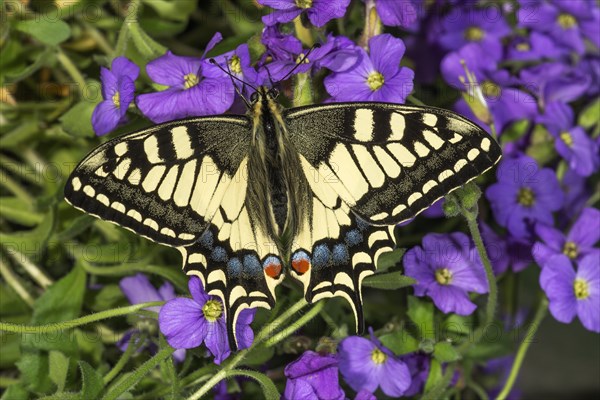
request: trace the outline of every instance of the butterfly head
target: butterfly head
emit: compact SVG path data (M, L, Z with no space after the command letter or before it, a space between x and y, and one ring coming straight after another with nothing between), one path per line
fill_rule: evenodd
M254 105L258 103L273 101L276 100L279 95L279 90L273 87L269 88L265 86L260 86L257 91L251 94L250 101L251 105Z

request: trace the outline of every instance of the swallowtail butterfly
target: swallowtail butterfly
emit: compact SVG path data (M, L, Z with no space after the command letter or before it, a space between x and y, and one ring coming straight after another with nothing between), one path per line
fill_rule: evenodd
M276 102L277 90L261 87L251 98L247 115L210 116L173 121L113 139L96 148L76 167L65 187L65 199L75 207L102 219L115 223L156 242L179 249L183 257L183 268L187 274L199 276L207 292L222 298L231 345L236 345L235 326L241 309L258 307L271 308L275 302L275 290L287 273L302 283L308 303L335 296L343 297L351 304L359 331L363 327L361 288L362 279L374 273L378 257L394 247L394 225L415 216L441 197L491 168L501 157L501 148L485 131L461 116L441 109L382 103L335 103L284 109Z

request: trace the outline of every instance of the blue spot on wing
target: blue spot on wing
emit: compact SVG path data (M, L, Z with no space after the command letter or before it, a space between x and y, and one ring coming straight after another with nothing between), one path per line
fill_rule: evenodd
M252 254L246 254L248 255L244 256L243 267L244 272L253 275L257 275L262 274L262 268L260 262L256 256Z
M212 252L211 255L211 259L218 262L226 262L228 258L227 251L222 247L215 247Z
M209 249L213 247L213 242L214 240L212 232L209 231L211 230L207 230L200 238L200 244L204 247Z
M363 235L356 229L350 230L352 231L347 232L345 240L348 245L351 246L355 246L359 244L363 241Z
M304 259L309 261L309 257L307 253L301 250L298 250L292 257L292 261L296 261Z
M328 247L324 244L316 245L313 250L313 254L312 263L315 269L326 267L330 262L331 257L331 253Z
M242 267L242 262L237 258L233 258L228 261L227 266L227 271L230 276L238 278L241 275L243 266Z
M265 268L269 265L272 264L277 265L281 265L281 263L279 259L277 257L273 256L270 256L266 258L263 264L263 268Z
M336 244L333 248L333 261L334 265L347 264L349 260L349 254L347 246L343 244Z

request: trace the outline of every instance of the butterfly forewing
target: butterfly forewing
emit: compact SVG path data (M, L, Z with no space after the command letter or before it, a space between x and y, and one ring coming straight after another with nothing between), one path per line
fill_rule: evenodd
M196 241L206 228L249 147L251 126L246 118L214 117L187 120L164 124L135 133L122 136L99 146L76 167L65 187L65 199L74 206L97 217L113 222L157 242L174 247L188 245Z
M356 214L369 223L380 225L395 224L413 217L444 195L473 179L493 166L501 156L500 146L486 132L473 123L458 115L441 109L381 103L342 103L289 109L285 114L292 143L314 169L313 175L318 174L350 207Z

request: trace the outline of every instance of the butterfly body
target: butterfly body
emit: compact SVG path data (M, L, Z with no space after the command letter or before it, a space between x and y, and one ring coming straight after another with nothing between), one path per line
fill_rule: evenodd
M275 290L287 274L301 283L308 303L329 297L344 297L351 306L359 330L363 326L361 280L374 272L378 257L395 246L394 228L397 223L410 219L441 197L491 168L501 157L500 147L485 131L459 115L440 109L381 103L335 103L287 109L281 108L272 89L258 88L247 115L208 116L170 122L114 139L93 150L74 170L65 187L65 200L81 210L124 227L161 244L177 248L182 253L184 272L200 277L207 292L222 299L231 345L237 344L236 322L242 309L259 307L270 308L275 304Z

